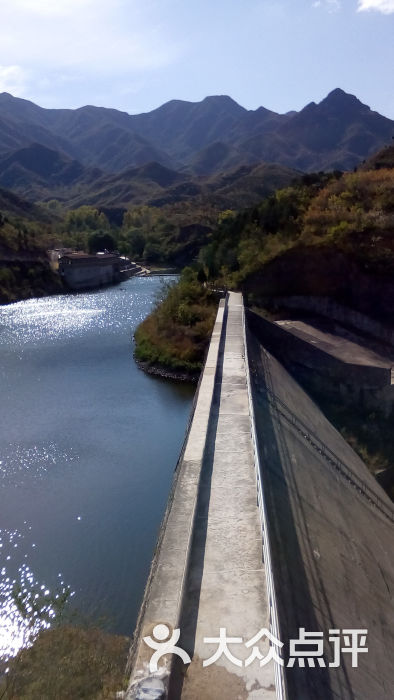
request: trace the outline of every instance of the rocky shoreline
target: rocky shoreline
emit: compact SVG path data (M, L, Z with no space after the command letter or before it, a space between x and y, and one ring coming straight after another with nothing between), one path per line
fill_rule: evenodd
M137 365L140 369L148 374L161 377L161 378L176 381L193 383L197 383L201 372L189 372L185 370L179 370L166 368L162 366L148 363L138 360L134 355L134 359Z

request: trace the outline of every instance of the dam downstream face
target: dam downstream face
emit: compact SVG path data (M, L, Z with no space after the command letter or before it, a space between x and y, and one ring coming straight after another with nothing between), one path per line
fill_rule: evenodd
M73 609L95 620L103 617L108 630L130 636L133 630L176 463L184 436L195 387L165 381L140 372L133 359L132 336L135 328L151 309L161 284L159 277L126 280L122 285L94 292L29 300L0 308L0 656L14 653L23 643L25 626L14 604L16 585L26 592L28 606L33 599L39 601L48 618L55 613L50 600L69 588L73 594Z

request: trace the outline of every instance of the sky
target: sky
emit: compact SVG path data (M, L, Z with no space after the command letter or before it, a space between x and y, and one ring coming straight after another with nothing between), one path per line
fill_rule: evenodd
M133 113L149 111L172 99L199 101L208 95L228 94L249 110L262 106L278 112L300 109L311 101L320 102L333 88L340 87L381 113L394 119L394 0L0 0L0 90L31 100L44 107L63 107L74 108L88 104L111 107Z

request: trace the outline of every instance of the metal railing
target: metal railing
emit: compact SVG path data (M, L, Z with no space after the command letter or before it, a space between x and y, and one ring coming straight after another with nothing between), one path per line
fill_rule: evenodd
M255 421L249 365L246 335L245 311L243 305L242 312L243 336L245 352L245 364L250 417L251 421L251 435L254 453L254 459L257 483L257 494L263 541L263 552L269 607L270 626L272 635L278 640L281 638L273 572L267 512L263 490L262 477L259 455L259 450L255 425ZM287 686L284 668L285 667L274 661L274 666L276 697L280 700L288 700ZM279 657L282 658L282 652L278 647L276 651Z

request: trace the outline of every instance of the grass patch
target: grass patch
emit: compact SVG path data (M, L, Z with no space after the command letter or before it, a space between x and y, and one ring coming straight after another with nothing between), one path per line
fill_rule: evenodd
M114 698L116 692L123 689L125 685L125 670L130 641L128 638L109 634L95 627L82 628L66 625L41 632L32 646L21 651L9 665L9 670L0 683L0 700L109 700Z

